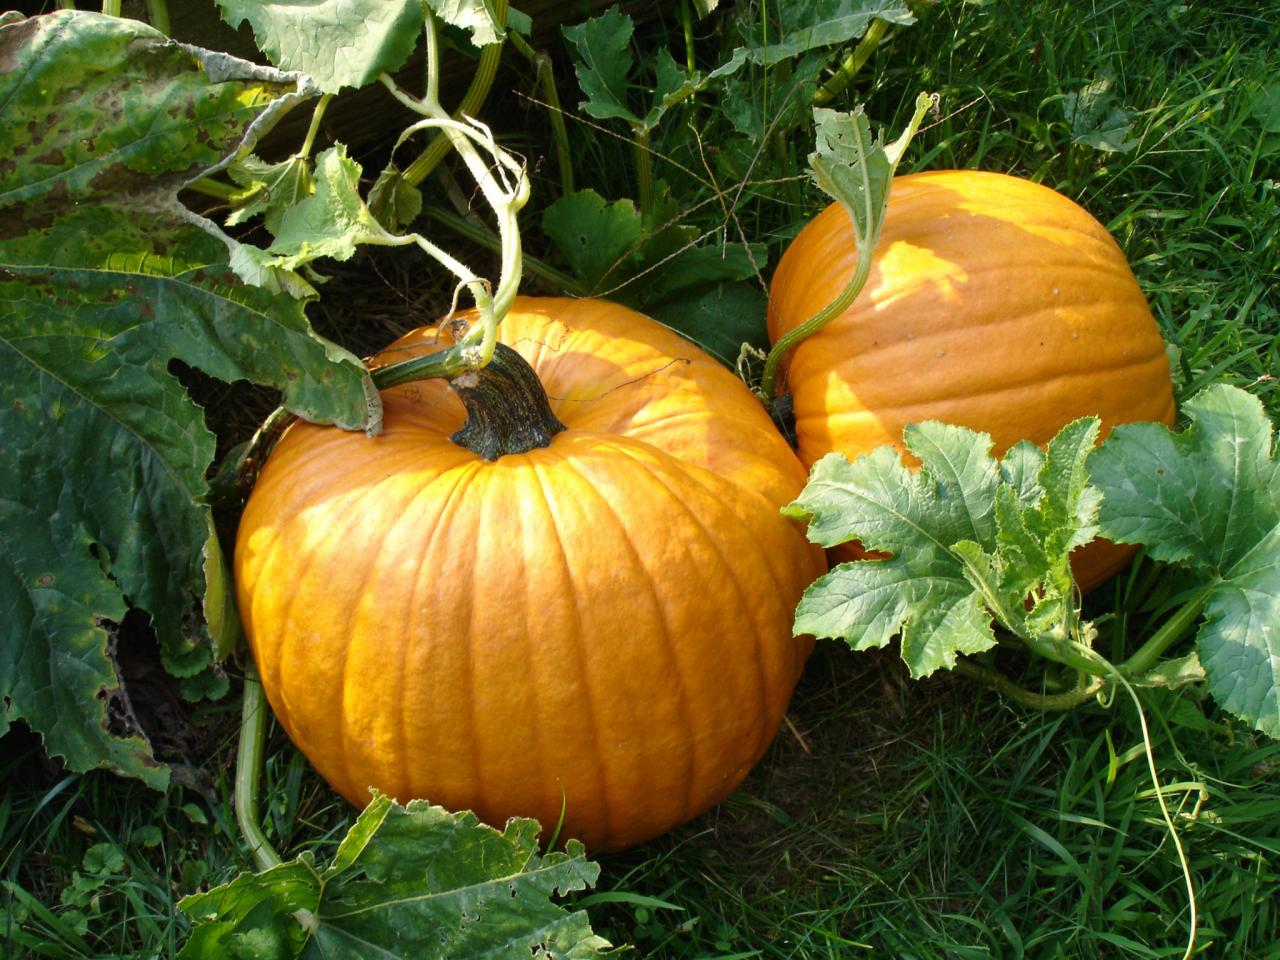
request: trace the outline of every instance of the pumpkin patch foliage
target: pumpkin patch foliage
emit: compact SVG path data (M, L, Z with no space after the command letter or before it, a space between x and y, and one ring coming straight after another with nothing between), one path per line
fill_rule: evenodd
M996 647L997 631L1021 641L1029 651L1080 673L1077 690L1025 697L1050 708L1085 703L1119 680L1139 687L1203 681L1222 706L1269 736L1280 735L1280 475L1272 454L1273 430L1259 401L1235 387L1209 387L1183 406L1191 425L1177 433L1160 424L1122 425L1096 449L1097 418L1073 421L1042 450L1026 441L1015 445L999 463L991 455L991 436L931 421L905 429L904 444L922 465L908 470L894 447L885 445L853 461L833 452L815 464L805 491L784 512L809 522L809 537L827 548L855 540L872 555L836 567L809 587L797 610L795 632L842 639L855 649L881 647L897 636L910 673L919 678ZM1161 630L1122 663L1110 664L1092 648L1097 629L1081 619L1070 553L1097 537L1144 546L1152 559L1191 568L1199 587ZM1181 658L1172 674L1160 656L1194 626L1202 610L1193 659Z
M953 0L617 3L481 0L99 0L0 14L0 954L7 956L514 958L983 957L1272 956L1280 921L1280 477L1276 409L1280 29L1247 4L1000 5Z
M146 25L90 13L68 11L0 25L0 59L12 66L0 76L0 155L39 156L39 161L0 164L0 488L0 516L7 534L0 543L0 607L8 612L0 643L0 731L21 718L44 737L47 750L77 772L103 766L163 785L168 778L130 717L112 658L112 633L132 607L150 615L168 670L192 678L236 646L238 632L223 555L212 527L205 474L214 459L214 437L168 365L174 358L226 381L249 380L283 389L285 404L300 414L352 428L374 427L380 414L367 374L353 355L313 335L297 302L239 282L230 271L227 247L201 227L176 198L181 187L250 147L273 117L309 94L305 79L177 45ZM125 721L109 722L109 704Z
M472 813L455 814L418 800L402 806L376 794L337 848L332 861L323 867L309 853L258 874L244 874L221 886L183 899L179 906L195 923L193 934L178 956L184 960L223 960L227 958L367 958L372 945L394 944L395 956L440 960L520 957L573 960L604 956L610 944L592 933L585 911L560 908L550 900L592 886L600 868L586 859L581 845L571 840L564 852L539 853L536 821L512 819L502 832L478 822Z

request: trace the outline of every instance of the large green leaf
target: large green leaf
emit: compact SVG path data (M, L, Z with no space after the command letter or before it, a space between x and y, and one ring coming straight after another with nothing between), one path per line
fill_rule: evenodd
M1068 423L1043 452L1026 441L1014 447L1000 464L990 454L991 436L931 421L905 428L906 447L922 462L919 471L908 470L893 447L885 445L853 461L832 453L817 462L800 497L783 512L809 522L808 538L826 547L856 539L873 554L866 559L838 566L808 588L796 611L795 632L845 639L855 650L883 646L900 633L902 656L914 677L955 666L956 655L978 653L995 645L992 618L1018 636L1044 642L1070 642L1075 624L1070 549L1092 537L1099 494L1088 482L1085 466L1100 427L1095 417Z
M336 93L345 87L360 87L375 80L382 71L395 71L407 60L423 30L424 8L422 0L275 0L269 4L256 0L217 0L225 20L235 28L247 20L253 31L259 47L278 68L306 72L326 93Z
M478 822L472 813L453 813L419 800L402 807L377 795L350 830L327 869L319 866L310 854L258 874L243 874L226 885L181 900L180 907L196 923L191 938L179 955L185 960L235 960L241 958L364 960L372 956L410 960L500 960L517 957L575 960L603 956L609 944L592 932L586 913L559 908L550 898L590 887L600 869L585 858L581 844L570 840L565 851L539 855L535 820L511 820L501 832Z
M0 530L0 699L0 730L22 717L73 770L105 766L161 784L166 777L133 727L111 656L111 630L131 607L148 613L170 672L189 677L209 664L212 638L223 650L236 637L224 566L205 501L215 441L169 365L175 359L227 381L246 379L280 388L286 404L300 415L353 428L377 429L378 400L358 359L313 335L296 301L239 284L228 267L228 249L176 200L180 187L250 146L265 123L304 94L299 78L174 43L143 24L89 13L61 12L0 26L0 188Z
M1118 426L1090 462L1091 477L1105 496L1098 519L1101 533L1115 541L1144 544L1154 559L1187 565L1197 572L1209 591L1197 643L1209 690L1221 705L1273 737L1280 737L1280 461L1275 456L1273 429L1260 400L1237 388L1219 384L1201 392L1182 407L1192 424L1180 433L1155 423Z

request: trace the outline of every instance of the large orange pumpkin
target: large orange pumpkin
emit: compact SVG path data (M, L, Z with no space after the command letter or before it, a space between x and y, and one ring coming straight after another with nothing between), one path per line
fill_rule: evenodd
M792 351L786 381L794 403L797 451L806 468L831 450L855 457L887 442L901 447L905 424L934 418L991 433L998 455L1023 437L1042 445L1073 418L1098 414L1105 432L1118 423L1148 419L1172 424L1175 408L1164 344L1144 297L1119 247L1103 226L1077 204L1047 187L1006 175L972 171L939 171L900 176L893 181L885 222L867 284L849 309ZM846 210L834 203L807 225L782 256L771 285L769 332L773 341L832 301L852 276L857 260L856 244ZM1073 558L1077 579L1087 588L1122 567L1131 551L1098 541Z
M260 474L240 523L235 554L238 605L268 698L283 727L326 779L356 805L367 802L371 785L402 800L418 796L499 824L514 814L537 817L549 833L564 812L563 833L604 851L645 841L727 797L762 754L778 727L812 641L791 636L792 611L805 586L824 570L822 555L777 511L803 487L805 472L745 385L695 346L627 308L601 302L520 298L499 334L533 366L563 427L546 446L488 459L449 440L467 416L457 396L441 381L417 382L383 391L384 431L376 439L301 422L285 433ZM439 349L435 330L421 328L375 357L376 365Z

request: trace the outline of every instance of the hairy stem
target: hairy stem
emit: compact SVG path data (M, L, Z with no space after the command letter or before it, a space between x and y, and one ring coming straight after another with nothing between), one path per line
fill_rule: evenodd
M1056 694L1047 694L1035 692L1022 687L999 671L983 666L971 660L958 659L954 668L957 673L988 685L1023 706L1048 711L1063 711L1073 709L1095 697L1105 687L1105 680L1096 676L1091 676L1084 682L1071 690Z
M782 361L794 347L826 326L850 306L864 287L871 270L871 257L860 252L855 270L848 283L836 298L811 318L784 334L776 341L767 358L761 382L761 394L767 405L776 397L778 372Z
M848 88L856 75L866 63L876 48L888 34L891 24L883 19L874 18L860 41L835 72L813 95L813 104L824 105Z
M816 314L779 338L771 350L766 361L759 393L766 406L771 408L777 392L777 375L782 361L795 346L824 327L848 308L856 299L870 274L872 257L879 238L888 206L888 191L877 197L874 191L868 166L868 158L875 147L864 141L857 144L858 158L853 172L863 181L856 201L840 199L849 214L857 248L857 263L851 280L834 300ZM884 149L889 165L890 181L904 150L917 131L925 115L934 104L934 96L922 94L916 100L914 113L900 139ZM862 208L855 211L850 202L859 202Z
M329 104L333 98L333 94L326 93L321 96L315 106L309 126L302 145L295 155L304 158L309 156L312 150L324 115Z
M484 104L491 90L501 58L504 44L500 41L483 46L469 87L453 116L458 118L476 115ZM437 136L404 171L403 178L410 186L417 186L433 171L455 145L448 136ZM427 100L434 102L438 101L438 44L434 49L428 49L428 63ZM499 25L505 29L509 0L495 0L493 7Z

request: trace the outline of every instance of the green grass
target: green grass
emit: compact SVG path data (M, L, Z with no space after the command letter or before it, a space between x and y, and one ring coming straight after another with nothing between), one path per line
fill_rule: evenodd
M1189 901L1178 859L1156 801L1133 705L1123 698L1066 716L1027 714L954 677L911 683L891 652L859 655L825 644L813 656L778 741L739 791L716 810L645 847L606 859L598 893L586 900L597 929L646 958L1034 958L1181 957L1188 937ZM979 4L951 0L931 6L878 50L838 107L866 100L871 116L895 132L919 89L939 91L941 108L907 155L909 168L978 167L1032 176L1079 200L1111 229L1127 253L1174 354L1180 395L1220 379L1248 387L1280 415L1280 23L1255 4L1026 2ZM0 742L0 941L9 956L75 957L174 956L187 935L175 899L246 869L229 799L236 703L182 719L210 732L164 796L103 773L68 775L42 758L36 739L15 731ZM1153 754L1193 875L1202 957L1280 959L1280 744L1255 737L1194 698L1148 699ZM802 133L747 150L731 145L711 104L688 110L656 138L657 175L678 183L681 166L700 172L683 208L703 228L739 229L770 243L770 262L821 200L800 175ZM268 758L263 800L266 833L284 851L331 847L353 816L277 732ZM572 120L578 181L616 199L632 181L630 148L611 133ZM1069 96L1108 76L1112 107L1128 111L1127 152L1104 152L1077 141L1065 108ZM1150 599L1120 583L1091 601L1140 625L1174 584L1156 584ZM648 32L679 49L679 31L659 21ZM722 40L703 26L698 49L712 52ZM720 198L736 198L738 222L724 219ZM572 106L578 94L564 71L560 98ZM363 290L348 295L361 311L369 308ZM779 77L759 76L762 98Z

